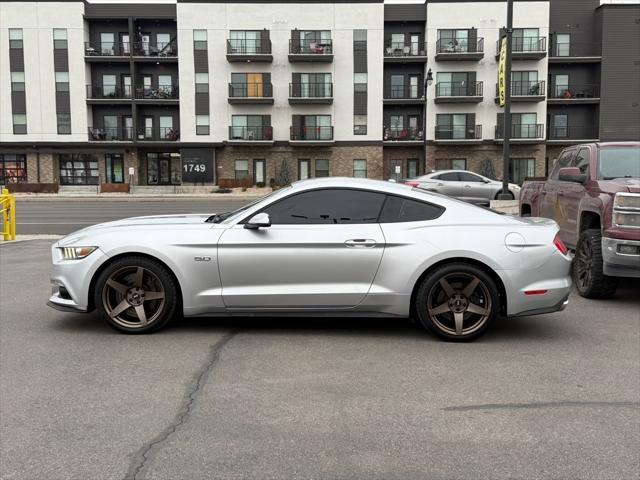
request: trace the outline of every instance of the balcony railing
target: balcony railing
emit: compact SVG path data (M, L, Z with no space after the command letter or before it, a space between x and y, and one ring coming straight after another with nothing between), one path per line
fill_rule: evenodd
M229 140L252 141L273 141L273 126L229 126Z
M422 141L424 138L424 133L422 128L416 127L411 128L397 127L393 127L389 128L384 128L383 133L383 141Z
M289 39L289 54L312 55L328 55L333 54L333 48L332 39L328 39L315 41Z
M131 51L129 42L85 42L85 56L129 56Z
M551 85L549 89L548 96L551 99L576 100L583 99L596 98L600 98L600 86L593 84L566 84L564 85Z
M546 52L546 37L512 37L512 51L515 53L542 52ZM498 53L499 51L499 41L498 43Z
M438 82L436 85L436 97L483 97L483 82L479 81L469 82L463 81L461 82Z
M574 140L598 139L599 137L598 129L594 125L582 126L568 125L566 126L549 126L548 131L548 140L564 141L563 140L569 141Z
M177 44L175 40L172 40L168 42L136 42L133 46L133 53L135 56L154 57L173 57L177 56Z
M148 100L161 99L179 99L179 90L178 86L168 85L155 85L153 86L137 86L135 94L136 99Z
M137 140L144 141L175 141L179 140L179 131L171 127L161 127L157 129L150 127L145 127L137 129Z
M545 87L545 81L511 81L511 97L543 96L546 94ZM500 85L496 84L496 98L499 94L499 86Z
M268 82L256 83L245 83L235 82L228 84L230 98L269 98L273 97L273 88L272 83Z
M427 44L418 42L391 42L384 45L384 57L411 57L426 56L427 48Z
M267 55L272 53L272 45L270 39L227 39L227 54L232 55Z
M412 99L417 100L422 99L425 92L421 81L416 85L386 85L383 92L383 99L389 99L410 100Z
M321 82L319 83L289 83L289 98L333 98L333 83L329 82Z
M107 85L99 86L87 85L86 87L88 99L127 99L131 98L131 86L127 86L121 87L113 85Z
M512 124L510 139L542 139L544 134L543 124ZM504 127L498 124L495 128L495 139L504 139Z
M436 53L441 54L477 53L482 53L484 50L484 38L478 38L476 42L470 42L467 40L463 40L447 38L441 38L436 43Z
M333 140L333 126L292 126L290 129L290 139L293 141L328 141Z
M570 58L573 57L596 57L601 56L602 47L600 43L580 42L552 42L549 53L550 57Z
M482 125L439 125L435 127L435 140L478 140L482 139Z
M133 141L133 129L129 127L124 127L120 128L116 127L89 127L88 129L89 141Z

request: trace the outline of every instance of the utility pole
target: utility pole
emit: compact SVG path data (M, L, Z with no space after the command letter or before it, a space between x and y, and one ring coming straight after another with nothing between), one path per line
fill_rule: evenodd
M505 99L503 125L504 129L503 134L503 167L502 192L497 199L504 200L512 199L508 188L508 173L510 158L510 137L512 128L511 113L511 74L512 52L513 16L513 0L507 0L506 48L505 75L504 81L505 83Z

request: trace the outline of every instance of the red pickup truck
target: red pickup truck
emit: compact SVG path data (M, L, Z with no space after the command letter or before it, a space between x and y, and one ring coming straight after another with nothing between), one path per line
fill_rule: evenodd
M615 293L619 277L640 277L640 142L621 142L617 143L594 143L571 146L562 151L547 181L525 181L519 199L521 216L544 217L554 219L559 225L561 238L568 247L575 251L573 267L573 279L580 295L589 298L607 298Z

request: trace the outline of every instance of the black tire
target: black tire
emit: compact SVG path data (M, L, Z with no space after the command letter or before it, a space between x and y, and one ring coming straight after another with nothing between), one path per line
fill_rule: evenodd
M618 282L617 278L604 275L603 270L603 261L602 252L601 233L599 229L588 229L583 231L579 238L572 267L572 271L574 283L579 294L583 297L593 299L598 299L611 298L615 293L617 288Z
M418 318L424 327L441 338L448 341L462 342L474 340L486 332L500 310L500 299L499 292L492 278L481 269L473 265L465 263L450 263L437 268L424 279L419 287L415 300L414 308ZM469 311L473 308L484 312ZM472 282L477 282L475 287L470 286Z
M121 333L134 334L151 333L164 327L176 314L179 304L179 296L175 280L163 265L149 257L131 256L118 259L109 265L99 274L94 292L94 300L96 308L108 325Z

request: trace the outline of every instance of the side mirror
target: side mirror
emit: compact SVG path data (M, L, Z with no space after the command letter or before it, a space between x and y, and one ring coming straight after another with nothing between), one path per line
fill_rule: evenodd
M558 177L560 181L564 181L578 183L583 183L587 180L587 175L581 173L579 168L575 167L566 167L559 170Z
M271 226L270 218L267 213L262 212L253 216L249 220L244 226L245 229L251 229L256 230L260 228L269 227Z
M487 179L483 179L483 181L482 179L483 183L487 184L491 183L491 181Z

